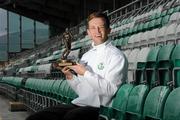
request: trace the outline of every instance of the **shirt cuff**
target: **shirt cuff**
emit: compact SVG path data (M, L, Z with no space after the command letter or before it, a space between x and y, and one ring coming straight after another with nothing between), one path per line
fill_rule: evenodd
M78 79L77 76L73 75L73 78L71 80L67 80L67 81L72 87L77 85L79 82L77 79Z
M89 77L90 79L91 74L87 69L84 74L84 78L88 79Z

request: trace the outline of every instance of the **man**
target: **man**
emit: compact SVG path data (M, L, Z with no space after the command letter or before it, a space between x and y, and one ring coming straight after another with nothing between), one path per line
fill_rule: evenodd
M105 14L98 12L94 12L89 16L87 20L88 24L87 29L88 34L92 40L92 48L88 52L83 55L79 63L76 64L76 65L64 67L62 71L65 75L68 82L72 88L79 96L71 102L73 103L69 105L63 105L61 104L54 107L48 108L35 114L31 116L26 120L37 120L41 119L46 120L98 120L99 112L100 105L107 106L111 105L111 101L116 92L121 84L126 81L127 75L127 68L128 68L126 59L119 49L118 49L112 45L110 40L108 40L108 35L111 31L110 27L110 23L107 16ZM72 69L75 73L76 71L77 76L72 73Z

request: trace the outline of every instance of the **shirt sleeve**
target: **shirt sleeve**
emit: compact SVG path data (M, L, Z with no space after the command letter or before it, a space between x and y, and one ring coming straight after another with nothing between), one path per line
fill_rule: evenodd
M80 82L77 76L73 75L73 79L71 80L67 80L68 83L74 91L78 94L77 87Z
M108 96L113 96L122 82L126 80L127 76L127 71L128 65L127 67L127 62L123 55L114 55L109 62L106 73L104 78L96 73L95 73L91 71L86 71L84 75L85 80L87 80L91 87L95 89L98 93L99 95Z

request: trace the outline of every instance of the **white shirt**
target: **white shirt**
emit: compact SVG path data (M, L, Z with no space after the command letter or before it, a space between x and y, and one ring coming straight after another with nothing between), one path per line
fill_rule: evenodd
M113 95L114 95L121 84L121 83L126 81L127 79L127 75L128 63L122 52L114 46L112 45L110 41L107 41L102 44L95 46L92 44L93 48L91 49L86 53L82 56L80 63L85 65L87 69L87 70L83 76L78 75L78 76L73 75L73 80L68 80L68 82L72 88L78 95L78 97L72 101L72 103L81 106L87 106L100 107L100 105L107 106L109 106L111 102Z

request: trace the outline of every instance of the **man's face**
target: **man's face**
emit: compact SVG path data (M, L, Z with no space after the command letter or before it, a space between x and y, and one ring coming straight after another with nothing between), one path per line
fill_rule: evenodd
M88 34L91 38L96 46L97 45L98 45L106 41L107 38L109 33L110 33L111 29L110 28L106 28L104 19L102 18L92 18L94 19L90 20L88 24L89 24L88 31L87 29Z

